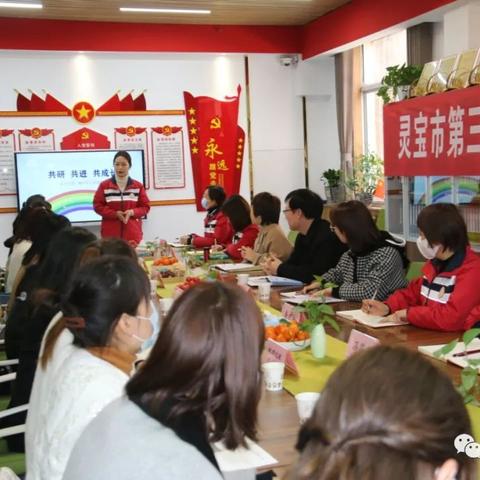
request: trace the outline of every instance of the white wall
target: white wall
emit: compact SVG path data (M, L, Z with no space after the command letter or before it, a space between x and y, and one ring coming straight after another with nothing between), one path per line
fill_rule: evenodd
M302 96L306 96L307 133L309 180L310 188L324 196L323 184L320 180L321 174L326 168L339 168L340 160L336 114L334 62L332 57L323 57L300 62L296 65L285 67L279 62L279 56L271 55L249 55L250 85L252 107L251 118L254 177L254 192L269 191L283 199L290 190L305 187L303 116ZM281 216L281 225L287 230L286 222Z
M340 152L338 136L335 88L335 73L334 58L325 56L303 62L300 66L296 83L297 94L306 96L306 115L308 150L309 182L309 187L325 198L324 185L321 179L322 173L327 169L331 168L340 169Z
M132 89L140 91L146 88L147 105L148 109L183 109L183 90L189 91L194 95L208 95L221 99L225 95L235 95L237 84L242 86L240 101L239 124L247 133L247 123L244 57L240 55L175 54L143 54L0 51L1 74L0 79L0 91L5 92L0 99L0 110L16 110L14 87L26 93L29 88L40 94L43 88L70 107L79 100L85 100L98 107L120 88L124 94ZM268 190L282 198L291 190L305 186L304 170L303 121L301 95L307 95L310 163L312 188L319 188L318 172L335 165L332 154L338 147L333 91L332 59L312 60L300 63L297 67L283 67L278 59L278 55L249 55L251 123L254 182L254 192ZM193 205L153 207L144 225L144 236L147 240L157 236L170 239L186 232L201 231L203 214L197 213ZM97 117L88 127L110 136L114 126L147 126L186 123L183 116L171 117ZM0 118L0 128L12 128L54 127L62 136L82 127L71 118L43 118ZM152 200L183 198L193 198L194 194L189 154L186 147L186 188L162 191L150 189L148 193ZM1 239L10 235L14 214L0 214ZM245 148L241 193L249 199L248 164L248 148ZM16 206L16 198L12 196L0 197L0 208ZM0 247L0 265L5 262L7 251ZM97 233L99 227L89 227Z

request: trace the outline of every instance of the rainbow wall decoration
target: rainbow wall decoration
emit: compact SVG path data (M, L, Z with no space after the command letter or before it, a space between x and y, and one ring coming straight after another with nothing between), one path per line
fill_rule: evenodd
M48 199L52 206L52 211L57 214L65 216L72 212L93 210L93 198L96 190L75 190L73 191L68 191L52 197Z
M480 194L480 177L458 177L458 199L460 204L465 203L471 203L474 198ZM447 176L445 177L432 177L432 203L447 202L452 202L452 177ZM424 182L423 177L421 177L423 181L415 184L416 192L416 203L422 205L426 204L425 192L418 196L418 190L424 190Z

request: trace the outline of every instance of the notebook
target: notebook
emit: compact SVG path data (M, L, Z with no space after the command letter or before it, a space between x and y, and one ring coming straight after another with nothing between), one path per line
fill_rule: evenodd
M248 263L233 263L217 264L213 267L224 272L229 272L233 273L241 271L247 273L251 271L263 272L263 269L259 266Z
M242 471L242 479L250 478L254 479L256 469L278 464L278 461L256 443L247 438L247 448L239 447L235 450L227 450L222 442L217 442L212 445L213 450L220 469L227 479L229 474L238 471Z
M283 277L273 276L259 276L253 277L248 279L248 285L252 287L258 287L259 283L269 282L273 287L280 286L282 287L293 286L293 287L298 286L299 287L304 285L303 282Z
M355 321L357 322L373 328L380 328L394 326L399 326L408 324L408 322L394 320L392 314L386 317L368 314L359 309L357 310L352 310L340 311L336 312L337 315L346 319Z
M444 344L419 346L418 349L423 354L436 358L440 360L447 361L463 368L467 366L468 364L464 356L454 356L457 354L465 352L465 345L463 342L459 342L451 352L446 355L442 357L435 357L434 353L440 349L444 346ZM469 354L469 359L480 360L480 339L476 337L468 346L467 351L472 351L474 350L479 352ZM480 366L477 367L480 373Z
M344 300L338 298L332 297L323 297L323 298L316 296L312 296L307 294L303 294L296 292L282 292L281 295L283 297L290 303L298 305L302 304L308 301L311 301L319 303L334 303L343 302Z

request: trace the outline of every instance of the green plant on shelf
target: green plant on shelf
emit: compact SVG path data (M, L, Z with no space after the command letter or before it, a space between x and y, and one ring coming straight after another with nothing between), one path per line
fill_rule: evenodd
M480 381L478 373L478 369L480 365L480 359L473 359L469 356L467 347L474 339L480 335L480 328L474 328L464 332L461 340L464 344L465 352L465 360L467 364L461 371L460 383L457 387L457 389L462 396L465 404L472 404L476 406L480 406L479 397L480 399ZM455 339L438 350L434 352L434 356L438 358L444 357L450 353L456 347L460 340L461 339Z
M325 171L324 171L322 175L321 179L325 184L327 186L330 188L334 188L340 186L342 175L341 170L335 169L329 169Z
M382 78L380 87L377 92L377 96L381 97L386 105L387 104L396 99L399 93L400 87L408 87L407 92L411 85L419 79L423 68L423 66L415 65L408 65L404 64L387 67L387 74Z
M375 152L367 152L366 154L360 155L357 159L351 175L347 179L346 186L354 193L355 197L368 196L372 196L376 189L379 181L383 176L383 161Z

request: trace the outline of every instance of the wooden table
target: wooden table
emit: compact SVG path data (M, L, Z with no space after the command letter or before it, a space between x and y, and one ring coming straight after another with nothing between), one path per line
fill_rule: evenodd
M296 409L296 403L294 397L284 389L280 392L269 392L264 390L259 406L259 444L278 460L279 464L274 469L280 478L287 472L289 467L296 459L295 445L299 428L299 421ZM326 328L327 334L346 342L353 328L378 338L383 345L401 345L416 351L419 345L444 344L460 336L461 332L449 333L421 329L410 325L375 329L341 318L337 317L341 330L339 334L330 327ZM432 358L431 361L457 383L461 372L460 368ZM288 289L274 289L271 294L270 305L277 310L281 310L282 301L280 292ZM360 303L350 302L331 304L336 311L360 308Z

